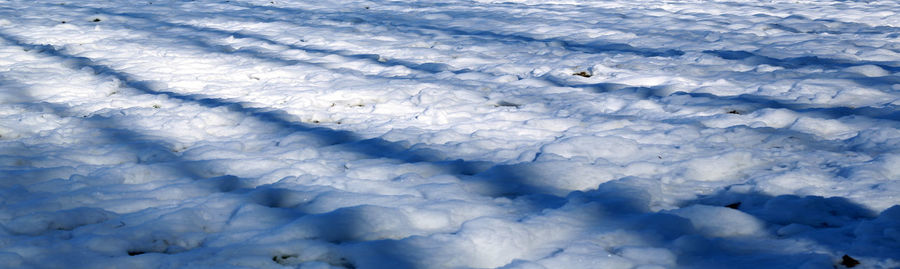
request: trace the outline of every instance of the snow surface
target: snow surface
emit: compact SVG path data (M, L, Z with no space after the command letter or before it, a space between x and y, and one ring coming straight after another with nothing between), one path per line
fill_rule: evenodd
M54 1L0 0L0 268L835 268L846 254L866 268L900 267L900 1L647 1L513 0L370 1L230 0Z

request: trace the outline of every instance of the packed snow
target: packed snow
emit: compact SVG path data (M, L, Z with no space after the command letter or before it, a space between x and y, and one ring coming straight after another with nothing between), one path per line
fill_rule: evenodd
M900 268L900 47L900 1L757 0L703 1L476 0L393 1L381 0L231 0L54 1L0 0L0 268L745 268Z

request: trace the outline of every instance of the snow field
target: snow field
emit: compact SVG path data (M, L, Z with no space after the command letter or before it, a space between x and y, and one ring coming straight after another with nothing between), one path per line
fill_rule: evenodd
M893 1L419 1L228 1L66 2L13 0L0 3L0 205L0 268L569 268L834 268L846 254L870 268L899 267L900 253L898 90L900 86L900 17Z

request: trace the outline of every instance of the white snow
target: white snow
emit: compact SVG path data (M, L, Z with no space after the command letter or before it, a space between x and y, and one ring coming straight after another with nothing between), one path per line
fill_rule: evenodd
M40 1L8 0L0 2L0 268L844 268L848 256L865 268L900 268L900 31L900 4L896 1L612 1L552 0L320 1L278 0Z

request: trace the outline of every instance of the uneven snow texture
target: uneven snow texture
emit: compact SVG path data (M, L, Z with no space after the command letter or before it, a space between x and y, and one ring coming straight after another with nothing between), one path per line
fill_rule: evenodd
M900 267L900 2L894 1L708 1L450 0L422 1L227 0L58 1L0 0L0 268L791 268L840 268L845 254L867 268Z

